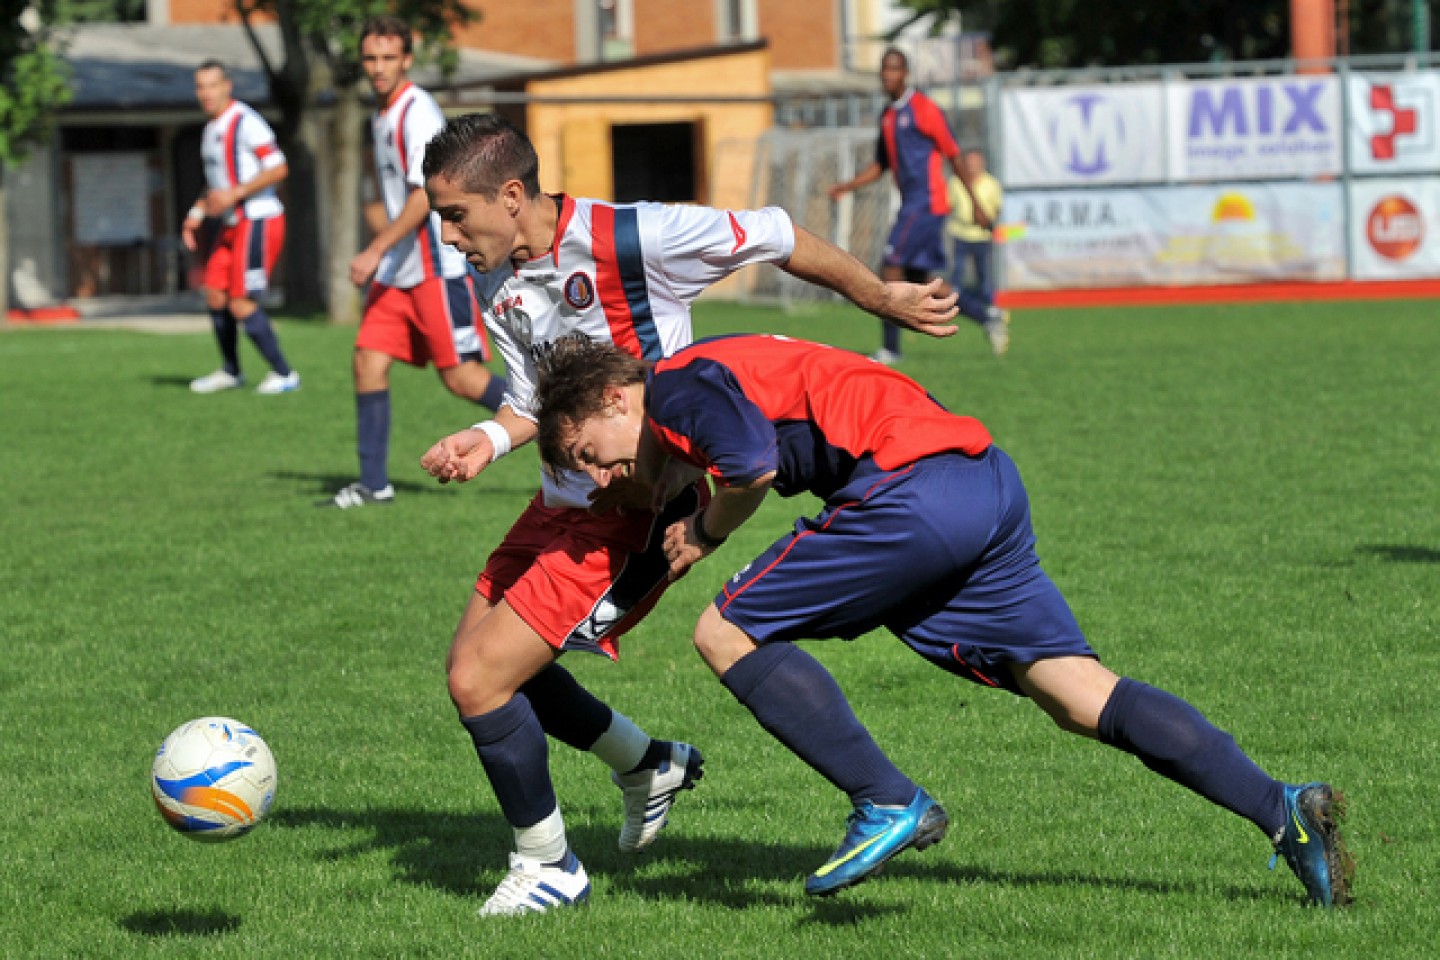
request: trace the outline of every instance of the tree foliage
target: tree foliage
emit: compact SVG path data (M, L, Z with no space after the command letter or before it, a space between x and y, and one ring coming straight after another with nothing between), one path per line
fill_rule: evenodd
M70 99L69 70L53 46L53 30L60 13L54 0L45 0L32 4L27 0L0 0L0 170L18 165L24 158L29 147L45 141L51 133L54 110Z
M1129 0L901 0L915 15L911 22L926 21L936 26L958 17L965 31L988 31L1000 66L1007 68L1055 68L1165 64L1281 58L1290 55L1290 0L1194 0L1185 3ZM1400 52L1411 49L1412 4L1407 0L1348 0L1350 53ZM1427 0L1433 18L1440 9L1440 0Z

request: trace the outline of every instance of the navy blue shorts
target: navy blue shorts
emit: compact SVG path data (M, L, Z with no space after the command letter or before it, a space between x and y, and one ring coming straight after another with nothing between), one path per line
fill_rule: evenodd
M926 208L902 209L892 229L884 253L883 263L887 266L895 266L932 273L942 273L947 265L944 237L945 216L932 213Z
M977 458L958 453L933 456L896 471L865 470L827 501L820 515L798 520L794 528L728 582L714 602L722 615L759 644L813 638L854 638L884 625L926 660L969 680L1019 693L1008 666L1063 656L1094 656L1063 596L1039 565L1026 493L1014 462L994 445Z

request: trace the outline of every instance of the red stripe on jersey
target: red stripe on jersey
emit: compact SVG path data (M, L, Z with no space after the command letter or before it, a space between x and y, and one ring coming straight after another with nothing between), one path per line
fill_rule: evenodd
M602 307L615 345L636 357L643 357L643 351L634 327L634 321L617 262L615 246L615 211L610 205L596 203L591 206L592 228L592 255L596 265L596 282L598 298Z
M945 160L956 156L959 151L946 122L942 111L933 101L917 92L914 104L914 110L918 129L929 137L936 147L936 152L931 153L927 172L931 198L931 213L944 216L950 212Z
M551 195L559 209L555 234L552 243L551 251L557 271L561 269L561 264L559 254L566 231L575 211L575 204L573 199L566 194Z
M276 145L272 143L267 143L256 147L254 152L257 159L262 160L276 151Z
M724 480L703 452L697 448L691 438L658 424L648 417L643 421L667 453L682 461L704 469L724 485Z
M408 174L408 154L405 141L405 117L414 101L411 99L406 101L402 107L394 125L396 140L396 146L400 159L400 167L402 175Z
M886 109L882 116L882 134L888 158L888 165L894 177L898 180L900 174L896 138L896 111L893 106Z
M235 142L238 135L238 129L244 113L236 108L224 133L224 150L225 166L229 179L229 186L233 187L239 185L238 155ZM243 207L243 203L236 206Z

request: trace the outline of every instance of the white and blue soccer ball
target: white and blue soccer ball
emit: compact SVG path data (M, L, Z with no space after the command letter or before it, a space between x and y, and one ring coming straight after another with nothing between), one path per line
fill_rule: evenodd
M205 717L188 722L175 729L160 745L152 765L151 786L157 808L168 824L179 832L197 841L215 842L235 839L251 831L266 815L274 802L278 771L270 748L255 730L243 723L224 717Z

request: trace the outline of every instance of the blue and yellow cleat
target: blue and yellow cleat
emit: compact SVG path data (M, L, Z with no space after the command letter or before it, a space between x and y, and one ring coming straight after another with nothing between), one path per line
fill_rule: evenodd
M1324 907L1344 906L1350 903L1354 864L1340 837L1338 825L1344 814L1344 797L1326 783L1313 782L1302 785L1284 785L1285 823L1275 839L1276 851L1269 864L1272 870L1281 855L1304 885L1311 902Z
M948 815L923 789L918 789L914 798L906 807L882 807L866 802L857 805L847 820L847 832L840 845L830 859L805 881L805 892L810 895L827 896L864 881L880 870L889 859L911 847L922 850L940 841L948 828Z

